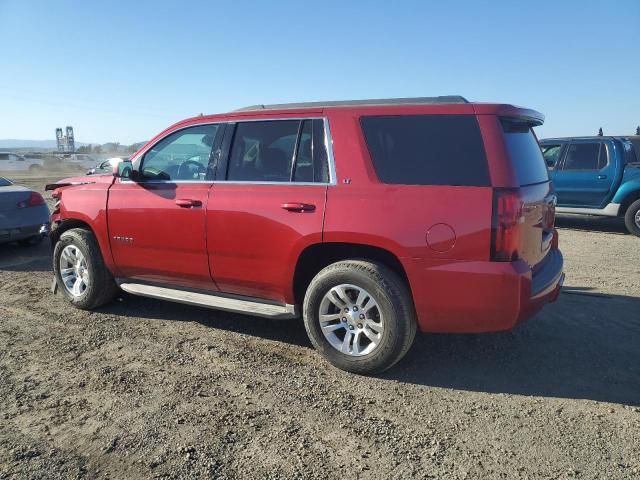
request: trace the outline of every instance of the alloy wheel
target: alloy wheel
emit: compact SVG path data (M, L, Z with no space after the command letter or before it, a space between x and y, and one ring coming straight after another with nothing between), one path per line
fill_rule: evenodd
M59 262L60 274L64 287L72 296L77 297L81 296L86 290L89 284L90 278L86 260L79 248L73 245L68 245L62 251Z
M363 288L349 284L341 284L331 288L324 296L319 306L319 319L322 333L331 346L342 353L351 356L362 356L372 353L380 344L384 330L384 319L380 308L375 298Z

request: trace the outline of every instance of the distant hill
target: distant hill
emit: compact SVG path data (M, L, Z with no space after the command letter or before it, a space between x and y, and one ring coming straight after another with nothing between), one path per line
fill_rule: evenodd
M0 139L0 149L5 150L30 148L35 149L55 149L57 145L55 140L32 140L10 139ZM76 142L76 147L88 145L86 143Z

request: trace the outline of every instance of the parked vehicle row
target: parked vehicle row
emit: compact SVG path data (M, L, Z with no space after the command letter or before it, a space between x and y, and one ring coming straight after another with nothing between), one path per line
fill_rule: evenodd
M630 233L640 236L640 160L637 155L638 151L631 140L625 137L613 137L598 136L590 137L545 139L540 142L558 200L557 212L614 217L624 217L626 227Z
M55 285L76 308L93 309L112 300L119 288L132 294L275 318L302 317L311 342L328 361L340 368L359 373L379 372L397 363L410 347L417 329L426 332L487 332L511 329L557 298L563 281L563 261L554 224L556 197L533 128L545 119L536 111L500 104L473 104L460 97L428 98L256 106L229 113L187 119L164 130L130 159L119 162L113 175L76 176L48 186L58 203L52 215Z

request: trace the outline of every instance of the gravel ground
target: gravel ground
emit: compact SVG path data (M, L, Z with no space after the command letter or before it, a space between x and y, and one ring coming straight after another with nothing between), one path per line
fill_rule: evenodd
M332 368L311 349L300 321L271 321L123 295L118 301L93 313L76 310L49 292L51 276L49 247L0 246L0 478L349 478L616 479L640 477L640 239L625 234L621 222L580 218L559 219L561 243L566 260L566 285L560 299L514 332L488 335L419 335L409 355L392 370L376 378L359 377ZM48 179L30 179L24 182L40 188Z

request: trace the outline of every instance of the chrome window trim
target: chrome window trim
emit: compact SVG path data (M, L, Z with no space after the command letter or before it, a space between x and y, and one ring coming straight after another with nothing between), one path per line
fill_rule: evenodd
M325 148L327 149L327 156L329 171L329 182L291 182L245 181L221 180L214 181L208 180L150 180L139 183L151 184L183 184L181 183L214 184L218 183L222 184L257 185L279 185L290 186L294 185L307 186L335 186L337 183L337 179L333 149L333 140L331 135L329 122L327 117L319 116L299 117L259 118L217 121L213 122L210 121L193 124L172 131L160 139L131 161L133 165L136 161L141 161L143 156L157 144L169 136L175 133L188 128L197 126L210 125L236 124L246 122L271 121L294 120L294 121L309 120L323 120ZM123 178L119 178L121 182L127 182L138 183L132 180Z

